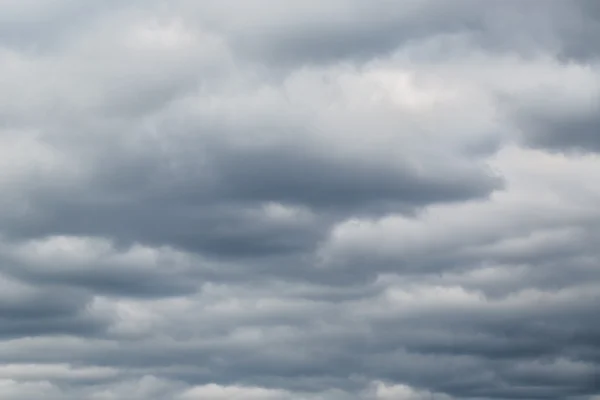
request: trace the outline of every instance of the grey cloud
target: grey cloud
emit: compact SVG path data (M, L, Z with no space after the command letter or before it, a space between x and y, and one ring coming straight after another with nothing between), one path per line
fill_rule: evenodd
M593 1L530 3L515 1L418 1L369 3L359 0L267 2L263 1L88 2L60 1L52 5L35 0L0 3L0 386L2 399L204 399L319 400L530 399L593 400L598 393L600 325L596 322L600 283L598 240L600 236L598 142L595 135L598 83L597 6Z
M600 32L600 9L597 2L590 0L581 0L578 4L580 7L580 12L572 23L571 28L566 34L565 45L563 48L562 54L565 58L586 61L597 61L600 56L600 48L594 40L589 40Z
M34 216L24 220L11 213L4 218L11 227L9 234L24 237L61 232L76 235L108 235L125 242L166 243L188 249L197 249L219 255L246 255L300 251L313 248L322 237L327 225L349 214L380 214L397 208L409 212L430 203L486 196L493 190L501 187L501 180L487 171L479 160L465 162L433 156L427 153L410 155L419 160L364 160L370 154L344 155L333 143L323 142L317 150L309 139L303 140L300 136L317 137L320 131L305 125L290 144L277 143L255 148L252 144L240 146L225 139L247 135L260 143L263 138L259 130L261 121L247 133L241 125L226 130L227 122L219 121L223 126L203 128L204 119L191 120L200 132L168 135L169 148L165 149L162 139L153 139L152 130L159 127L168 130L168 124L161 122L148 129L130 123L110 125L106 137L61 139L58 132L53 132L51 146L65 150L62 154L70 171L83 170L73 184L56 185L52 176L28 192ZM298 216L281 220L261 211L264 204L273 203L300 208ZM281 124L277 115L264 122L269 132L265 137L296 128ZM339 135L349 128L342 125L323 130L323 135ZM133 129L131 143L119 137L120 129ZM369 132L353 132L359 138L368 139ZM399 149L397 155L410 153L410 149ZM418 137L418 132L408 131L407 135ZM397 129L413 129L400 125Z
M107 327L108 321L95 317L87 312L86 307L90 299L84 292L69 288L58 291L56 287L48 289L29 289L23 288L19 294L4 296L0 308L0 335L3 339L27 336L46 335L75 335L92 336L102 334Z
M321 388L352 374L384 377L391 380L403 379L460 397L481 396L480 390L493 397L503 394L517 396L524 390L517 387L528 384L537 387L536 380L543 379L506 371L506 365L559 356L583 361L588 353L581 333L593 337L590 325L575 326L580 322L593 318L594 309L586 306L595 303L588 297L562 302L559 294L544 311L529 305L521 309L528 302L526 293L520 302L513 302L508 298L489 304L472 296L471 300L479 303L454 303L450 296L407 316L389 310L389 315L367 317L369 310L387 310L376 298L367 298L361 308L351 304L330 304L322 317L313 313L319 308L306 307L307 315L292 313L283 327L269 326L268 320L257 319L251 298L241 296L238 312L228 315L222 310L221 323L239 325L243 320L245 326L253 320L256 327L225 338L220 333L218 320L199 310L186 310L191 315L205 315L214 326L204 326L202 319L194 321L182 313L183 320L166 321L164 327L181 326L202 336L188 341L189 333L181 332L181 339L161 340L150 337L143 341L129 342L125 350L117 342L96 346L96 350L71 353L75 360L90 362L96 365L122 366L129 370L148 369L195 384L210 381L225 383L239 379L268 384L269 377L276 373L279 383L293 388L293 381L299 375L314 379L313 385L322 380ZM546 373L540 372L550 383L553 372L564 376L564 381L553 381L552 387L564 394L572 394L576 391L568 385L588 388L592 364L582 365L583 373L576 373L568 378L550 362ZM515 389L504 388L493 376L499 376ZM449 377L446 364L452 362L456 373ZM271 308L274 313L290 313L284 309ZM474 373L477 383L464 378ZM265 288L272 298L282 298ZM577 344L584 347L574 354ZM436 288L431 286L431 295L435 296ZM368 332L380 332L375 338ZM319 366L312 363L315 358L319 359ZM549 393L552 389L546 388L539 391ZM565 326L561 331L553 331L559 326ZM224 292L223 301L230 299ZM210 302L208 298L198 304ZM155 304L152 309L161 310Z
M524 124L527 129L525 136L528 143L534 146L545 148L557 151L582 152L600 152L600 143L598 139L598 128L600 125L600 120L598 116L600 113L600 100L596 99L590 99L590 103L583 112L573 115L550 115L543 117L535 116L529 119L530 122Z
M523 4L517 1L488 1L485 8L473 0L459 0L449 4L432 1L381 2L374 5L352 0L336 1L324 5L316 1L293 2L285 6L275 6L267 1L255 0L240 5L235 2L209 2L192 8L192 14L206 21L213 29L222 31L239 53L261 62L267 61L276 65L283 65L293 68L296 64L330 63L342 60L365 60L386 55L396 49L416 42L447 37L463 37L478 49L506 53L517 52L529 56L541 50L558 53L564 59L586 60L596 58L598 54L591 39L598 26L597 6L591 1L575 1L568 5L558 1L548 1L543 9L534 4ZM437 51L452 52L448 47ZM428 57L437 57L430 53Z

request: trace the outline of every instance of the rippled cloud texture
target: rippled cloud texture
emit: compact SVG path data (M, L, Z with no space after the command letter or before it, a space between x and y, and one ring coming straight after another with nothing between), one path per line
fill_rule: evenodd
M600 383L600 4L597 0L539 1L487 0L163 0L0 0L0 399L5 400L318 400L599 399Z

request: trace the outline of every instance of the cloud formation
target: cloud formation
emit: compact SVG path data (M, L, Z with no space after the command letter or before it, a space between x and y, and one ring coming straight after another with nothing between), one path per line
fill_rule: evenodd
M455 0L451 2L335 0L330 1L212 0L78 1L0 0L0 361L0 399L110 400L139 399L386 400L532 399L595 400L600 392L600 249L600 46L600 9L594 0L532 2Z

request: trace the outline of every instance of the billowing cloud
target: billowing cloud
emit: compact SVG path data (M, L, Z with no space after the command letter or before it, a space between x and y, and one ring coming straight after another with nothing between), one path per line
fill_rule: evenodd
M0 361L0 399L108 400L135 399L385 400L534 399L595 400L600 390L600 326L596 317L600 301L600 133L600 46L600 8L591 0L532 2L510 1L298 1L79 1L0 0Z

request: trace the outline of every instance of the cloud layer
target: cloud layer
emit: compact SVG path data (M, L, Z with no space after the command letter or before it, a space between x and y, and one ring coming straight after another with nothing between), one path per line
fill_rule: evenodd
M398 1L330 0L80 1L0 0L0 361L1 399L110 400L140 399L381 400L537 399L596 400L600 392L600 249L600 46L600 8L594 0L526 2L508 0Z

